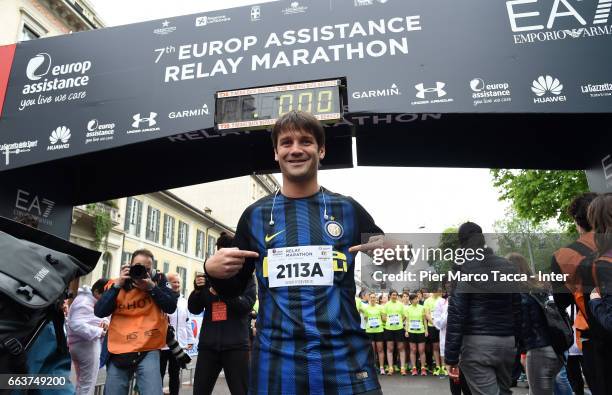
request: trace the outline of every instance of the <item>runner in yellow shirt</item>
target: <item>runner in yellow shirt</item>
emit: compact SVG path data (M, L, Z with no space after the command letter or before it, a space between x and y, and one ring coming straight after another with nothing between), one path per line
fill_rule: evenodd
M411 375L416 376L418 373L416 365L416 358L417 344L418 347L420 362L422 376L426 376L427 372L425 366L426 362L425 349L425 343L428 332L426 320L425 308L418 303L419 297L415 294L410 294L410 303L412 304L404 309L404 313L406 320L406 334L408 335L410 347L410 359L412 367Z
M382 317L382 307L377 304L377 296L373 291L368 295L369 301L367 305L359 304L359 310L365 320L366 328L366 332L372 343L372 347L375 355L377 355L380 369L380 374L385 375L384 364L384 323Z
M431 346L434 361L436 366L433 370L433 375L437 376L441 374L440 343L439 330L434 325L432 317L433 312L438 302L441 298L442 292L439 290L433 293L430 297L425 300L424 305L427 321L428 329L427 344Z
M383 318L385 321L385 334L387 350L388 371L388 375L393 375L394 363L393 358L394 344L396 344L400 357L401 374L406 376L405 362L406 364L406 354L404 346L405 335L404 330L404 306L398 299L398 292L394 290L389 291L390 299L384 307L383 314Z

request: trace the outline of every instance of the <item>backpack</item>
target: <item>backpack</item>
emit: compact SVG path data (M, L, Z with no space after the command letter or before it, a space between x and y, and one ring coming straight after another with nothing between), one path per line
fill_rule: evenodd
M571 322L567 312L559 310L553 299L540 294L529 294L538 304L542 310L546 321L551 341L551 345L557 354L557 355L561 355L573 345L574 341L574 336Z
M586 257L582 260L578 269L582 282L582 298L585 308L584 314L589 328L587 333L582 332L582 337L585 339L592 337L603 339L610 335L607 332L596 319L588 305L590 298L591 291L598 286L596 271L596 260L607 260L605 256L597 258L596 254L591 255Z
M581 268L583 264L589 267L595 256L596 252L592 250L586 245L578 241L577 241L566 247L581 255L583 258L575 269L575 273L580 280L580 284L573 293L574 300L579 312L577 316L576 328L585 333L589 328L588 324L586 321L588 306L588 298L586 301L583 289L583 277Z
M26 373L26 354L39 333L49 322L53 322L60 352L68 350L64 333L62 305L67 294L68 285L73 279L91 272L99 259L100 253L76 245L25 225L0 217L0 295L0 371L4 373Z

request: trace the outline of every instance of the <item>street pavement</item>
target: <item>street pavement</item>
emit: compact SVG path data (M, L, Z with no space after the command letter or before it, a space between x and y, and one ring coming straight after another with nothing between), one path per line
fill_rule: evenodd
M429 395L450 394L448 378L443 378L432 376L423 377L419 376L415 377L409 376L403 377L398 374L391 376L379 376L384 395L405 395L408 390L415 394L422 395ZM184 370L182 373L182 383L180 395L189 395L193 394L193 389L192 384L195 365L195 358L189 366L193 370ZM213 391L213 395L231 395L226 382L223 371L220 376ZM519 388L513 388L513 395L528 395L528 387L523 383L519 383ZM99 373L98 380L99 390L105 379L105 371L103 368ZM165 385L164 392L168 393L168 377L166 374L164 382Z
M429 395L450 394L448 378L440 378L431 376L425 377L403 377L399 375L379 377L384 395L404 395L408 393L422 395ZM224 378L220 376L214 390L212 395L230 395L227 385ZM528 390L524 384L519 383L520 388L513 388L513 395L528 395ZM183 385L180 394L183 395L192 394L192 386Z

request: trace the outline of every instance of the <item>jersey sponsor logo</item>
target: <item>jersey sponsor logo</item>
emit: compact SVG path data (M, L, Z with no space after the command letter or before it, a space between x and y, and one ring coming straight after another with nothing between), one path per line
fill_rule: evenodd
M265 238L265 242L266 244L270 243L273 239L284 232L286 231L284 230L282 230L270 236L266 234Z

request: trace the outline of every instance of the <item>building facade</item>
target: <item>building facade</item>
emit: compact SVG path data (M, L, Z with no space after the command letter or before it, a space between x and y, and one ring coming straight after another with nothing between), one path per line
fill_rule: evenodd
M212 215L235 229L239 219L244 209L256 201L264 197L275 193L275 191L281 187L279 183L273 175L251 175L246 176L169 190L174 194L195 207Z
M84 0L1 0L0 5L0 45L6 45L28 40L100 28L105 26L103 21L98 17L90 4Z
M119 210L124 213L123 229L125 233L121 260L122 264L129 263L133 252L143 248L150 250L155 257L154 268L165 273L177 273L181 279L184 294L189 294L193 288L193 281L197 272L202 272L205 259L216 252L216 242L222 232L233 235L233 229L167 191L162 191L150 194L126 198L119 201Z

